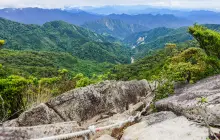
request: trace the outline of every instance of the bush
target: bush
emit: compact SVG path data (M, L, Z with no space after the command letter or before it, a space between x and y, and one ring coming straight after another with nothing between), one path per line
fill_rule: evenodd
M0 47L2 47L5 43L5 41L4 40L0 40Z
M23 98L23 94L27 89L29 83L30 85L30 81L22 77L18 76L16 76L12 75L4 79L0 79L0 94L4 101L4 104L3 101L0 101L1 106L3 103L5 110L0 109L0 118L7 117L5 116L1 116L2 112L6 111L9 118L13 118L17 116L22 110L23 112L23 104L22 100Z
M174 86L173 82L167 81L163 83L160 83L158 86L158 87L155 92L155 101L156 101L169 97L169 96L174 94Z

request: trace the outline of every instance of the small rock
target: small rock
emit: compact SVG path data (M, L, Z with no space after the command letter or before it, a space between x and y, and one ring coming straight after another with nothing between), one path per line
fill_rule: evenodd
M141 111L143 109L144 105L144 103L142 102L140 102L134 105L129 108L129 113L132 114L133 114L137 111Z

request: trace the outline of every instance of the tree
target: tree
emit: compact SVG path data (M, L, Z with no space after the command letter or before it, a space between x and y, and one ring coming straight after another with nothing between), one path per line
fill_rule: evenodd
M12 75L8 77L3 79L0 79L0 94L2 98L4 101L4 105L7 110L7 116L9 116L13 118L17 115L23 111L23 94L27 88L30 81L29 81L23 77ZM0 110L0 118L5 116L1 116L2 112L1 108ZM0 104L2 104L1 102L0 100Z
M191 35L199 42L201 48L205 50L206 54L209 56L214 56L218 58L219 60L220 58L220 34L217 32L206 28L200 25L195 24L193 27L189 27L189 30L188 30Z
M165 46L165 51L168 56L170 56L177 52L177 48L176 44L170 43L166 43Z
M66 69L60 69L62 70L58 70L58 72L62 79L63 80L65 81L69 79L67 78L71 77L69 75L69 71Z
M164 65L165 72L168 77L168 79L170 79L174 81L180 81L193 82L201 78L206 70L207 70L208 65L206 62L206 56L207 56L204 52L204 51L199 48L190 48L173 57L167 61L165 67Z
M0 40L0 50L1 48L5 43L5 41L4 40Z

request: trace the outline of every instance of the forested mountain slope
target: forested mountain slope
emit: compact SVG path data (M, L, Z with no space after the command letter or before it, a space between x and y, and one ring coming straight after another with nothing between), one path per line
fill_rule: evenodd
M98 63L94 61L82 60L75 57L67 53L58 52L51 52L23 51L19 51L3 49L1 50L0 51L0 64L2 64L4 68L7 73L1 73L0 75L5 77L6 76L11 74L16 75L25 76L23 77L34 76L39 78L44 77L51 77L59 75L58 70L65 69L66 69L70 71L72 75L77 75L75 74L81 73L85 75L90 77L94 74L101 74L113 66L113 64L107 63Z
M153 41L161 37L162 36L164 36L173 31L175 31L175 29L168 28L164 27L160 27L158 28L152 29L148 31L138 32L139 33L134 33L126 37L123 41L125 43L129 45L137 45L144 42L148 42ZM142 37L142 41L141 39Z
M130 46L132 49L133 47L134 55L137 58L142 58L150 54L156 50L160 49L164 47L166 43L177 43L177 44L186 42L192 40L193 38L188 32L188 27L182 27L175 29L167 28L163 27L161 28L157 28L147 31L143 32L135 33L125 38L123 42ZM216 31L220 31L220 25L216 24L205 24L204 26L208 28Z
M10 21L5 19L0 18L0 38L6 41L4 48L18 50L25 50L46 51L63 52L67 52L74 56L76 56L82 59L89 60L94 60L100 62L123 63L130 63L130 56L129 49L117 43L109 43L106 37L102 36L91 31L78 26L73 25L62 21L55 21L46 23L42 26L34 25L28 25Z
M88 22L82 25L84 27L96 32L97 33L104 34L108 34L115 37L122 39L123 39L129 35L133 33L143 31L147 31L148 29L148 27L143 26L136 24L128 24L120 20L116 20L108 18L104 18L93 22Z

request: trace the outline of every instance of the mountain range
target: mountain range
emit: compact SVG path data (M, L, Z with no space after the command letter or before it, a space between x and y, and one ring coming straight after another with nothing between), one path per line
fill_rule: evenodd
M68 9L64 10L58 9L52 9L30 8L16 9L10 8L0 9L0 17L21 23L28 24L35 24L42 25L48 22L57 20L61 20L74 25L80 25L89 29L97 33L114 37L121 39L123 39L127 36L133 33L143 31L147 31L148 29L152 29L158 27L163 27L174 28L184 26L192 25L193 22L183 18L176 17L172 15L160 15L144 14L138 15L116 14L104 15L94 14L77 9Z
M18 9L14 8L10 8L0 9L0 17L14 21L26 24L33 24L42 25L48 22L59 20L64 21L68 23L81 26L91 30L99 34L107 36L113 40L118 40L114 38L123 39L132 34L142 31L148 31L148 30L160 27L177 28L194 24L195 22L205 24L220 24L220 13L211 11L198 11L180 10L164 9L155 7L143 6L105 6L103 7L87 7L75 8L53 9L31 8L22 8Z
M167 22L177 22L181 19L180 18L170 15L165 14L161 15L145 14L136 15L122 14L114 14L106 15L94 14L80 10L72 9L67 10L55 9L51 9L31 8L26 8L18 9L10 8L6 8L4 9L0 9L0 17L19 22L29 24L37 24L41 25L47 22L57 20L61 20L72 24L79 25L86 23L84 22L89 22L96 21L103 18L119 19L125 22L129 23L134 22L131 18L137 20L136 24L137 23L140 22L140 24L143 24L143 22L148 22L148 23L145 24L149 24L149 20L152 22L162 21L167 18ZM164 22L160 22L161 26L165 26L167 25L162 23ZM178 25L180 26L178 27L182 26L184 25ZM142 19L145 18L147 19Z
M161 48L163 48L166 43L181 43L192 40L192 36L188 34L188 27L173 28L161 27L150 29L146 28L142 31L143 27L141 25L133 24L128 24L120 20L114 19L109 20L104 18L99 20L98 22L92 22L95 24L87 23L82 27L75 25L62 21L56 21L48 22L42 25L24 24L0 18L0 38L6 41L4 48L8 49L19 50L44 51L61 52L68 53L79 58L79 59L88 60L99 62L120 63L130 63L130 57L132 56L136 59L141 58ZM220 31L220 26L216 24L207 24L205 26L213 30ZM117 38L111 37L113 36L117 37ZM118 38L121 40L116 40Z
M130 63L130 58L129 49L126 47L117 43L112 43L108 41L105 37L82 27L67 23L63 21L55 21L46 23L41 26L37 25L29 25L15 22L0 18L0 38L6 41L4 48L16 50L26 50L58 52L65 52L84 60L88 60L100 62L121 63Z
M88 12L96 14L107 15L114 13L117 14L127 14L131 15L144 14L177 14L178 12L179 16L181 13L189 12L191 10L179 10L171 9L160 7L151 6L147 5L111 5L113 6L108 5L106 6L95 7L89 6L84 6L79 8L77 7L69 7L66 9L75 9L73 10L79 9Z
M79 25L80 25L86 22L93 21L100 19L102 16L94 14L91 14L83 11L77 10L66 11L59 9L51 9L31 8L22 8L18 9L12 8L7 8L5 9L0 9L0 17L8 19L14 21L27 24L36 24L41 25L47 22L58 20L61 20L72 24Z
M175 17L184 18L190 21L199 23L200 24L220 24L220 18L219 20L220 15L219 11L213 11L213 9L207 10L202 10L182 9L169 9L167 8L143 5L113 5L115 6L111 6L91 7L81 7L80 9L90 13L96 14L107 15L114 14L121 15L119 14L136 15L146 14L159 15L157 14L162 15L174 15Z
M134 15L122 14L120 15L116 14L112 14L107 16L108 18L120 20L126 22L124 23L132 24L136 24L141 25L147 27L151 29L159 27L178 28L176 27L188 26L193 24L193 22L186 19L177 17L172 15L164 14L163 15L157 14L159 15L145 14Z
M102 34L110 35L116 37L120 39L124 39L126 37L130 34L142 31L146 31L150 29L148 27L137 24L130 24L126 23L121 20L114 19L108 18L104 18L97 21L91 22L87 22L81 26L89 29L97 33Z

